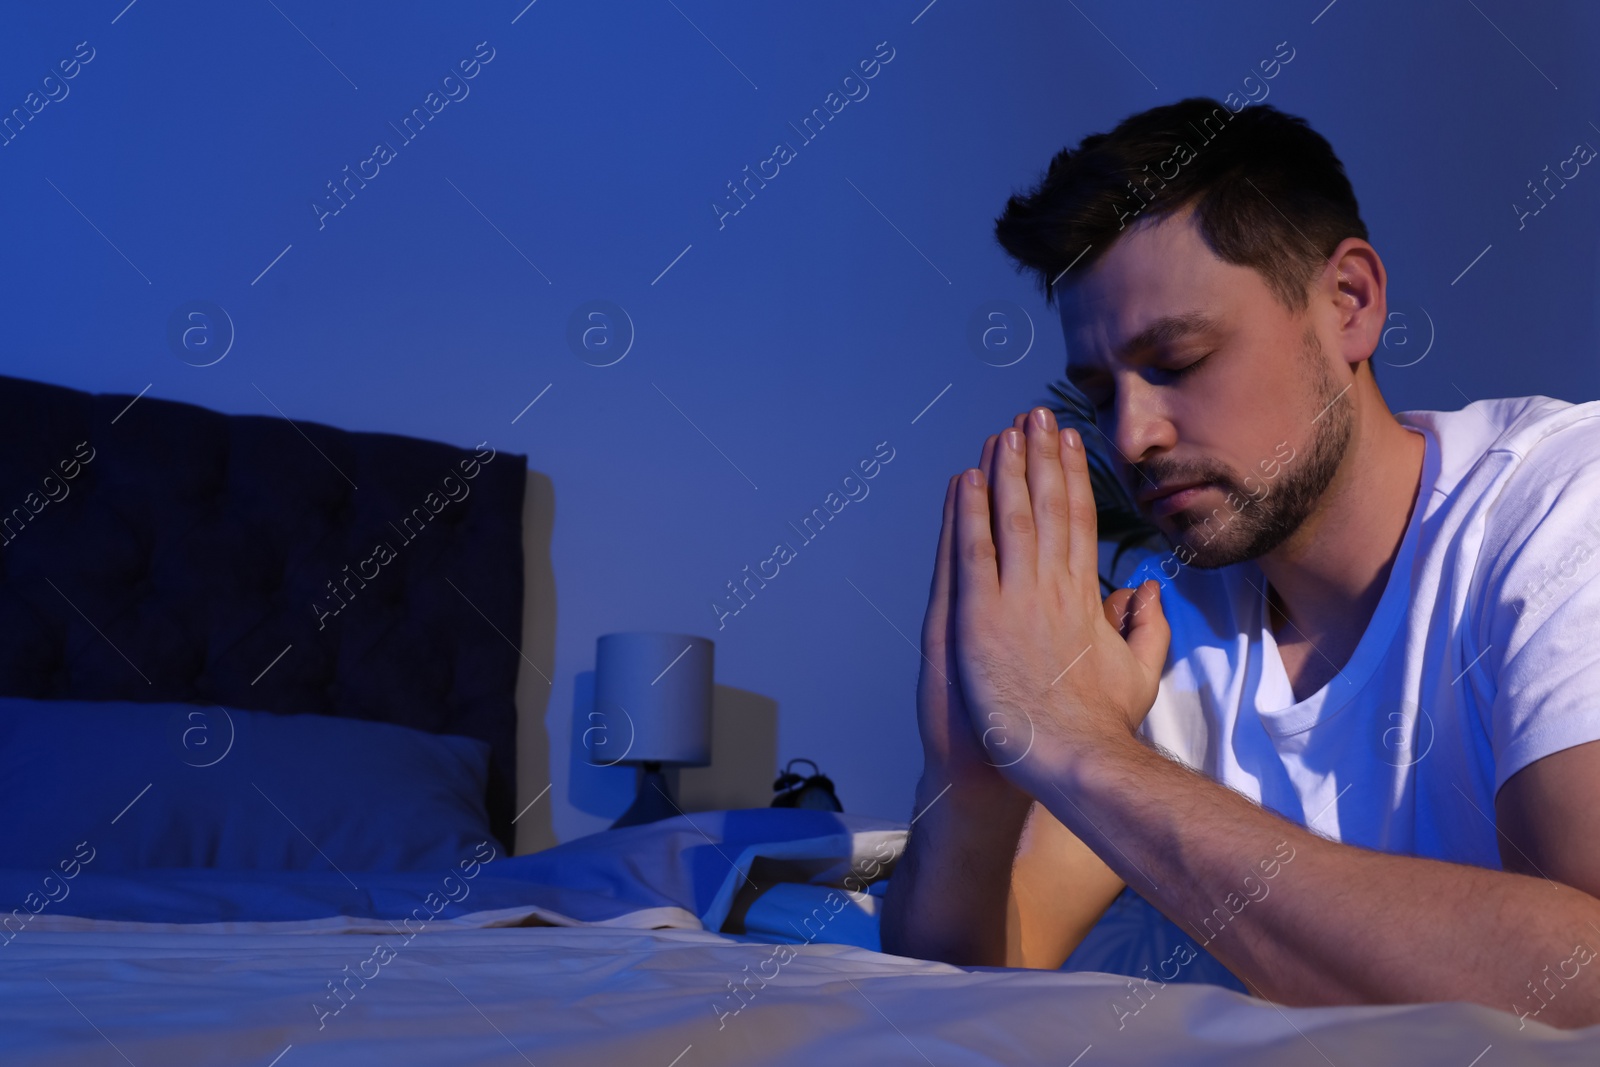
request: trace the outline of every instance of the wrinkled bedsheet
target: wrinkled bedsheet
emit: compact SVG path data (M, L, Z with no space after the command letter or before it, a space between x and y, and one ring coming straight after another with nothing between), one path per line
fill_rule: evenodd
M43 890L37 872L0 871L0 899L27 900L0 939L0 1064L253 1064L276 1067L322 1064L701 1065L722 1064L1215 1064L1448 1065L1600 1064L1600 1027L1565 1032L1481 1006L1460 1004L1288 1009L1210 983L1145 982L1112 973L957 967L876 952L876 890L904 844L903 825L825 813L709 812L580 839L541 853L434 872L367 874L356 872L93 871ZM866 893L829 895L827 888L876 880ZM780 890L759 895L750 874Z
M1600 1050L1600 1034L1562 1032L1532 1022L1519 1034L1513 1015L1463 1004L1368 1008L1283 1009L1212 985L1169 985L1155 991L1131 1017L1114 1009L1129 998L1128 978L1092 973L960 968L827 944L788 946L742 943L704 931L542 927L428 931L407 942L395 934L39 933L15 940L0 956L0 1059L7 1064L334 1065L536 1064L540 1067L873 1064L1184 1064L1232 1066L1293 1064L1593 1065Z

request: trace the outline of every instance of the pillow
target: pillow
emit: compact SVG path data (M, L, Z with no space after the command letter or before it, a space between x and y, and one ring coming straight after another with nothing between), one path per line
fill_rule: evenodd
M294 715L169 703L49 701L0 696L0 867L53 869L69 861L97 871L161 867L284 870L395 871L448 868L492 836L484 802L490 745L474 738L432 734L393 724L317 715Z
M736 923L731 915L721 931L741 933L762 943L807 944L814 942L852 945L876 952L881 951L879 924L883 898L889 885L887 878L872 882L860 890L797 882L780 882L769 886L756 877L757 885L762 887Z

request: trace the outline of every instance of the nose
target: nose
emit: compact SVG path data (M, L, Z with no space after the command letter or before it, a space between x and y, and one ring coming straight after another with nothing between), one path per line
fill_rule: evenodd
M1177 442L1176 429L1159 391L1142 380L1137 374L1126 373L1118 377L1114 402L1110 409L1110 425L1099 427L1118 451L1123 462L1136 468L1140 467L1153 455L1170 450ZM1135 473L1134 481L1143 482ZM1132 488L1136 493L1140 487L1136 484Z

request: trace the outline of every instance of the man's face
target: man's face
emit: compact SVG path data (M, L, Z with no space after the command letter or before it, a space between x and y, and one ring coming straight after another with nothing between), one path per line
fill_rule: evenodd
M1138 222L1081 278L1059 291L1059 301L1068 355L1067 376L1095 406L1096 427L1114 447L1108 450L1139 510L1167 536L1181 562L1204 568L1220 567L1264 554L1283 542L1313 511L1343 460L1353 429L1353 395L1340 395L1350 370L1320 342L1315 314L1289 312L1272 294L1258 271L1222 261L1203 240L1189 208L1168 217ZM1198 482L1208 483L1194 491L1151 500L1165 489Z

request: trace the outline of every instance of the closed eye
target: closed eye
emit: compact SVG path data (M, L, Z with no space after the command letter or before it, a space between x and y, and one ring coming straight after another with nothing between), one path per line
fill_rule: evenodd
M1187 376L1214 354L1214 350L1181 367L1171 368L1151 368L1152 373L1166 376L1171 380L1179 379ZM1110 391L1097 399L1093 392L1086 392L1085 396L1096 413L1101 412L1112 406L1113 397Z
M1164 369L1164 372L1172 378L1181 378L1192 372L1214 353L1209 352L1202 356L1181 367Z

